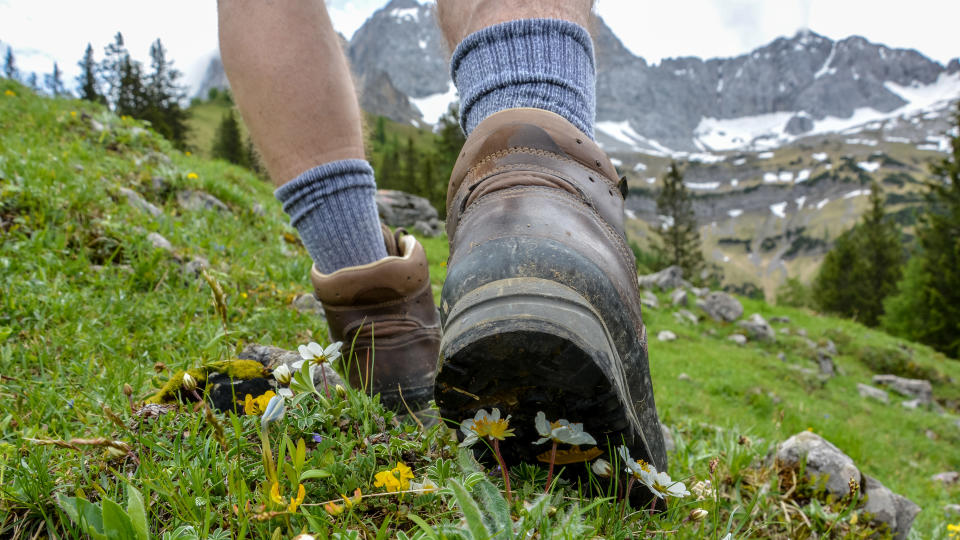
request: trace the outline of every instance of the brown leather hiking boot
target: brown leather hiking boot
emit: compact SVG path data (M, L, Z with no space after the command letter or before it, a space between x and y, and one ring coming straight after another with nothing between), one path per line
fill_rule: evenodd
M666 470L666 456L652 389L634 256L626 243L623 222L626 185L602 150L587 136L557 114L537 109L511 109L489 116L470 134L451 176L447 202L447 228L451 250L441 304L444 327L436 391L441 417L453 423L472 416L477 409L495 407L513 417L510 423L518 438L500 447L508 459L530 461L546 449L529 444L538 437L533 419L540 410L549 418L581 422L603 451L625 444L633 455Z
M328 275L322 274L315 267L310 271L316 298L323 304L332 340L344 342L344 351L348 350L353 342L354 359L347 359L346 366L351 386L381 394L381 400L387 407L400 411L405 410L403 402L413 411L421 410L432 397L440 337L440 323L432 292L424 249L411 234L400 228L394 234L384 225L383 230L388 257L369 264L341 269Z

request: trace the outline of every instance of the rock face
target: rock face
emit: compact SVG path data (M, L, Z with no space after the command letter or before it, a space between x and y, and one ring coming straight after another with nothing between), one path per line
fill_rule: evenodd
M888 375L877 375L873 377L874 384L887 386L896 392L904 396L917 398L924 404L932 403L933 399L932 392L932 386L929 381L920 379L909 379L887 374Z
M804 458L806 459L806 472L808 477L826 477L825 487L827 491L838 497L844 497L849 491L848 483L852 478L856 483L861 484L861 475L852 459L828 441L815 433L804 431L791 437L779 445L777 452L777 458L782 465L790 467L799 466Z
M737 325L745 329L753 339L760 341L773 341L776 339L775 334L772 328L760 314L755 313L747 320L738 321Z
M881 389L860 383L857 384L857 389L860 396L875 399L884 403L889 403L889 396L887 392Z
M642 276L638 276L638 283L641 288L646 289L652 289L659 288L662 292L680 287L682 287L687 284L683 279L683 270L678 266L671 266L655 273Z
M864 510L873 515L873 522L886 523L889 527L894 539L899 540L905 539L916 516L921 510L919 506L902 496L894 493L877 480L867 475L863 475L862 489L868 498Z
M376 194L376 200L380 217L389 227L411 227L418 226L418 232L427 236L434 236L440 234L442 228L438 218L438 213L428 200L419 196L396 190L378 190ZM425 231L432 233L426 235Z
M704 298L697 301L697 306L702 309L711 317L715 320L725 322L732 322L740 318L743 314L744 309L741 303L734 297L724 292L714 291L709 294Z

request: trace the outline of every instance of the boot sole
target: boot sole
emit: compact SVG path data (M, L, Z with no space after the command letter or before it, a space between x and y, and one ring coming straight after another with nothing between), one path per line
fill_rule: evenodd
M636 457L649 456L649 451L628 390L627 379L612 338L601 317L587 300L567 286L542 278L520 277L497 280L474 289L460 299L449 314L441 343L441 363L436 382L436 399L442 418L454 426L483 408L499 407L503 416L511 415L510 425L516 436L504 442L500 447L508 464L537 461L537 456L550 450L550 444L532 445L538 437L533 420L540 410L551 420L563 418L584 424L584 429L594 437L608 460L620 459L609 455L609 450L625 444ZM573 464L567 467L585 476L585 466Z

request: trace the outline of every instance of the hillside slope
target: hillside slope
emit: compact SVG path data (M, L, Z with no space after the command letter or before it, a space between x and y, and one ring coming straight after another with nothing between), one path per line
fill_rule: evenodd
M310 263L266 184L242 169L180 153L141 125L86 102L39 98L16 83L0 80L0 305L0 372L3 398L0 405L0 536L79 536L56 497L124 500L128 484L146 493L149 532L167 538L186 526L202 537L291 537L304 530L334 532L419 530L408 515L419 515L432 527L457 527L461 508L448 492L404 499L383 497L374 486L374 473L403 459L419 477L481 481L456 456L456 447L441 431L420 432L412 423L397 424L368 397L351 392L333 417L329 408L302 414L304 399L293 404L277 436L309 439L308 466L321 472L306 483L306 504L296 512L259 513L271 508L255 417L217 415L228 444L216 443L216 425L187 405L154 421L142 418L140 404L169 374L199 364L233 358L247 343L293 348L310 340L326 342L323 318L293 309L291 300L310 289L306 278ZM942 508L960 496L960 487L931 481L932 474L960 469L959 364L928 349L846 321L743 299L746 315L785 316L772 342L737 345L727 339L741 327L712 321L694 307L698 322L679 323L664 291L656 308L645 309L657 405L676 443L670 474L689 483L713 477L717 501L678 500L663 517L619 513L619 505L604 500L570 520L587 524L591 533L617 539L668 529L676 539L716 536L796 538L865 534L866 515L856 509L836 510L836 503L818 503L812 486L789 488L788 475L764 459L776 443L808 428L839 446L863 470L923 507L913 527L921 538L943 536L950 517ZM894 393L888 405L858 396L856 385L890 371L931 379L937 404L908 410ZM543 490L544 469L512 466L517 497L531 501ZM320 505L358 487L369 498L348 514L333 518ZM435 287L443 281L447 246L443 238L425 239ZM548 505L559 507L556 518L542 517L557 527L580 496L563 481ZM201 258L225 294L226 318L219 318L207 283L194 273ZM819 377L813 358L829 339L835 344L836 377ZM117 457L71 440L125 442L132 450ZM699 524L683 520L691 508L706 507L710 516ZM668 328L679 336L664 343L653 338ZM520 503L513 507L516 527L526 511ZM132 403L122 394L124 383L132 388Z

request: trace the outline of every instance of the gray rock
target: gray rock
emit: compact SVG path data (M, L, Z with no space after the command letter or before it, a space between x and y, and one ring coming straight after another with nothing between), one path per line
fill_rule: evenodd
M807 347L811 349L817 349L817 346L818 347L816 343L809 339L804 337L803 340Z
M799 467L802 461L806 458L806 473L808 478L818 477L824 480L826 490L839 498L845 496L849 491L848 482L852 479L859 484L861 480L861 475L852 459L824 438L812 432L804 431L791 437L779 445L777 451L777 458L781 465L788 467Z
M784 327L779 329L779 333L783 334L784 335L790 335L791 333L790 328L786 327Z
M229 207L215 196L200 190L181 190L176 195L176 199L179 206L183 209L189 211L193 211L214 210L220 212L229 212Z
M644 290L641 294L641 305L656 309L659 307L659 302L655 294L649 291Z
M663 330L658 333L658 340L661 341L667 342L676 340L678 338L674 332L667 330Z
M806 329L803 328L799 328L795 330L796 335L803 337L807 337L808 333Z
M832 340L827 340L824 348L829 355L834 356L838 355L838 351L835 344Z
M690 287L690 291L695 297L700 298L705 297L710 292L709 288Z
M638 276L638 283L641 288L646 289L652 289L656 288L665 291L690 285L683 279L683 270L678 266L671 266L655 273L641 276Z
M313 294L305 293L297 296L292 300L291 305L293 308L300 312L319 314L323 314L324 312L321 302L316 299Z
M671 453L675 450L676 446L670 430L661 422L660 426L663 438L664 445L667 452Z
M760 341L774 341L776 337L774 330L760 314L755 313L747 320L738 321L737 325L743 328L747 331L751 338Z
M901 402L901 406L907 409L917 409L921 404L919 399L912 399L914 400L909 400Z
M944 513L948 515L955 515L960 516L960 504L948 504L943 507Z
M259 217L266 217L266 211L264 207L261 203L257 202L251 206L251 212L255 215Z
M164 177L160 176L153 176L151 179L151 188L153 192L159 195L163 195L167 193L171 190L171 186Z
M686 309L680 309L673 313L675 319L682 323L687 323L695 325L699 323L699 318L695 314L690 311Z
M684 373L680 373L678 376L678 380L685 381L690 381L692 380L690 376L688 374Z
M130 205L154 217L157 217L163 213L158 207L147 201L137 192L128 188L122 187L118 189L120 193L125 196Z
M884 403L889 403L889 396L887 392L881 389L860 383L858 383L857 388L859 395L863 397L875 399Z
M378 190L376 194L376 201L380 217L389 227L399 227L414 226L417 222L421 221L427 224L438 221L438 213L428 200L419 196L396 190Z
M147 235L147 240L156 248L170 253L174 253L174 249L170 241L158 233L152 232Z
M784 352L780 351L782 352L778 352L777 357L779 361L786 362L787 360L787 358Z
M829 377L834 375L835 371L835 366L832 357L821 350L817 350L817 362L820 373Z
M728 337L728 340L732 341L738 345L742 346L746 345L748 341L746 336L739 334L733 334Z
M688 305L688 295L687 291L681 288L677 288L670 293L670 298L671 304L675 307Z
M919 379L910 379L888 374L882 375L875 375L872 383L887 386L896 392L904 396L918 398L922 404L928 404L933 402L932 387L930 381Z
M775 316L770 319L771 324L772 323L784 324L788 324L792 321L789 317L785 316Z
M908 499L891 491L877 480L867 475L863 475L862 490L867 497L867 501L864 507L864 511L871 514L873 523L882 523L888 525L894 539L901 540L906 538L915 518L920 511L920 507Z
M421 220L416 222L412 227L413 231L423 236L430 237L440 236L442 228L438 219L434 218L429 221L425 221Z
M704 298L697 301L697 306L706 312L709 316L718 321L728 322L732 322L740 318L743 314L744 309L741 303L735 297L723 292L716 291L710 293Z
M198 277L204 269L210 268L210 263L205 257L196 256L184 265L183 271L184 275L192 277Z
M936 474L931 477L931 481L944 484L949 486L960 482L960 472L954 471L949 471Z
M938 440L939 436L933 431L929 429L928 429L924 431L924 434L929 440L934 441Z

